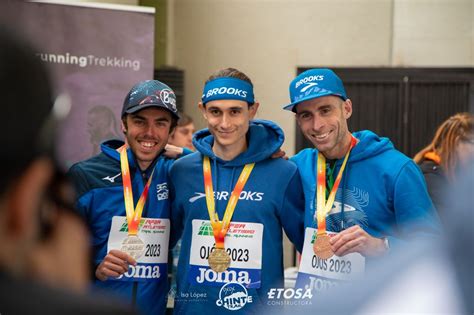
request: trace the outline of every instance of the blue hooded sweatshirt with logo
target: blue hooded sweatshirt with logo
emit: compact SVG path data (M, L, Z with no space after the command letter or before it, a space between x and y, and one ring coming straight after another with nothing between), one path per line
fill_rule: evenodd
M177 291L175 295L175 314L256 313L266 306L267 294L271 288L280 288L284 286L283 267L283 259L282 228L298 250L301 250L304 236L304 197L299 174L295 165L283 159L273 159L269 157L283 144L284 138L282 130L271 121L255 120L250 123L247 139L248 149L232 160L225 161L217 157L212 150L214 138L206 128L195 135L193 142L198 152L182 158L174 163L170 173L170 189L172 201L172 244L182 235L181 249L178 266L177 283ZM216 211L221 221L229 198L246 163L256 163L254 168L240 195L225 242L232 261L228 271L217 273L208 268L207 259L214 243L214 239L210 225L204 190L203 167L203 156L210 157ZM260 269L235 268L239 263L246 267L245 262L253 259L258 251L262 257ZM257 236L260 232L261 241ZM233 249L231 244L237 244Z
M93 273L103 260L108 251L109 236L113 217L126 216L120 162L120 154L116 149L123 145L122 141L112 140L101 144L102 153L87 160L77 163L71 167L69 173L75 185L78 198L76 204L78 210L85 219L92 233L93 259ZM135 305L141 314L165 314L168 291L167 268L166 264L159 264L159 270L150 268L130 268L123 278L127 280L138 277L137 281L123 281L113 280L101 281L95 278L94 285L95 289L102 289L130 303L135 299ZM147 200L143 212L141 230L147 223L143 219L151 220L153 225L157 222L156 218L169 219L170 213L170 206L167 186L169 169L174 161L161 156L156 159L154 164L144 171L140 170L130 149L127 149L134 201L135 206L153 169L154 172ZM125 219L121 230L126 229Z
M372 236L379 237L387 237L391 246L396 246L405 240L421 239L439 234L440 230L439 220L428 193L422 173L416 164L408 157L396 150L388 138L380 137L369 130L352 133L359 141L351 152L339 186L333 206L326 219L328 231L339 232L353 225L359 225ZM305 194L305 227L317 227L314 217L316 192L316 170L318 151L314 149L305 149L290 159L297 165L301 175ZM336 177L342 164L343 158L335 162L334 177ZM331 169L328 162L327 170Z

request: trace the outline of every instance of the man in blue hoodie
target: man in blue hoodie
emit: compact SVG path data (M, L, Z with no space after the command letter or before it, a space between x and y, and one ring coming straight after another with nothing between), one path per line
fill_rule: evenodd
M143 314L165 314L168 290L167 277L167 259L170 228L170 204L168 196L168 173L173 160L165 158L162 154L170 133L176 125L178 118L175 94L167 85L155 80L141 82L134 86L125 98L122 111L122 128L126 138L126 145L123 141L113 140L104 142L101 146L102 153L72 166L69 172L75 183L78 197L76 205L82 216L86 219L92 234L95 287L102 288L115 293L126 301L130 301Z
M365 273L365 258L383 255L392 246L402 246L413 239L436 235L439 231L439 221L429 197L421 171L412 160L395 149L389 139L379 137L371 131L363 131L352 133L348 130L347 120L352 115L352 104L346 93L340 78L331 69L313 69L302 73L290 83L290 95L291 103L283 108L296 113L296 120L306 138L311 141L315 148L302 150L293 158L302 176L305 198L305 240L297 285L318 290L327 289L343 281L359 277Z
M271 159L272 154L279 149L285 139L282 130L272 122L254 120L259 104L255 102L252 83L246 75L235 69L229 68L216 72L207 80L199 107L209 127L196 133L193 142L197 152L176 161L171 170L172 220L172 243L182 235L182 242L177 275L177 290L175 298L175 314L229 313L255 313L268 306L267 298L270 288L283 288L283 265L282 228L299 251L303 242L303 194L300 178L296 166L283 159Z

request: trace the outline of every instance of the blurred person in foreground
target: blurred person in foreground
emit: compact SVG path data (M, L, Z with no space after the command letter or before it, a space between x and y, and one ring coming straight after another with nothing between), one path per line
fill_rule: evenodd
M178 120L176 128L171 132L169 137L168 144L170 144L179 147L186 148L192 151L195 149L192 142L192 138L195 131L195 127L192 118L186 114L181 112L180 114L180 119Z
M110 303L106 300L98 300L83 294L88 284L88 232L84 223L71 209L74 193L66 178L55 162L54 151L55 118L58 108L65 103L57 101L53 107L50 82L46 71L40 61L34 57L34 52L27 44L3 27L0 31L0 41L2 45L0 52L0 85L2 108L2 130L0 142L2 145L0 187L0 314L31 314L40 312L46 314L128 314L128 310L122 310L119 305Z
M471 113L466 112L462 113L458 113L450 117L441 124L436 131L431 143L416 154L414 160L421 168L425 177L429 193L437 210L442 218L450 213L450 207L444 195L445 191L449 189L450 184L453 184L459 174L459 170L465 168L471 162L474 156L474 140L473 117Z

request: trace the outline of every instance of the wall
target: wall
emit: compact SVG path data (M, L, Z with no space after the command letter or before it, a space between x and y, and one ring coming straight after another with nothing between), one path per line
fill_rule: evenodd
M281 125L287 136L284 148L290 154L294 154L294 120L292 114L281 110L281 106L288 102L288 83L295 75L297 66L372 66L474 66L473 13L473 0L299 0L295 1L271 0L172 0L174 15L170 20L173 30L172 38L174 54L169 59L172 64L184 69L186 73L185 91L186 97L185 110L196 118L200 116L195 105L199 100L203 83L209 74L220 68L231 66L241 69L251 77L255 85L256 95L261 104L259 117L273 120ZM199 128L204 126L203 119L198 119Z

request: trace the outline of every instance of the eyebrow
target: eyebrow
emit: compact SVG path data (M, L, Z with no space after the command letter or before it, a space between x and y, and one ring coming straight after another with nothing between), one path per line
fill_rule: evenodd
M136 119L146 120L146 118L138 114L132 114L132 118L138 118ZM160 117L154 120L157 121L167 121L167 122L171 120L167 117Z

